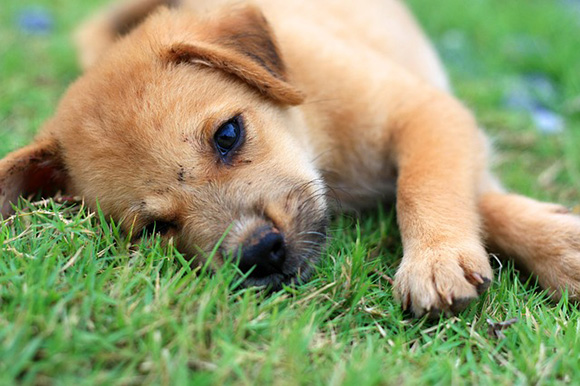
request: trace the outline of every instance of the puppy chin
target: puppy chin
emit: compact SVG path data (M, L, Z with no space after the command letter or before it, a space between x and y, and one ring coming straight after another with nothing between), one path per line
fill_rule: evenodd
M268 292L276 292L282 290L284 286L295 286L300 285L308 281L308 280L312 275L314 268L314 262L309 264L305 264L303 269L299 269L295 274L272 274L264 277L256 278L249 276L240 284L244 287L258 287Z

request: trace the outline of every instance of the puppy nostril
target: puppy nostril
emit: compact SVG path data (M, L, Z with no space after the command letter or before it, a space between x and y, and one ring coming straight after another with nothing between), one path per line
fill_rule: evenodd
M286 258L286 250L284 244L284 238L278 231L269 226L258 228L246 241L243 247L239 262L239 267L243 272L247 272L252 268L251 277L263 277L277 273L282 273L282 269Z
M279 265L283 264L285 257L285 251L284 246L282 240L275 242L270 253L270 262L275 265Z

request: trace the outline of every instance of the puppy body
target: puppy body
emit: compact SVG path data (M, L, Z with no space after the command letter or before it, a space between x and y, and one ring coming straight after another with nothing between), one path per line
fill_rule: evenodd
M323 243L327 214L326 189L330 187L342 206L359 210L395 195L405 255L395 279L395 293L403 305L417 314L458 311L488 285L493 276L484 245L516 258L518 263L538 275L540 283L557 297L565 287L573 298L580 297L580 220L559 206L504 193L488 170L488 145L470 113L450 95L447 78L430 44L402 4L395 0L337 1L256 1L251 4L193 0L178 3L176 10L153 11L159 5L174 5L158 0L130 2L97 17L80 31L81 61L87 72L73 85L35 143L0 162L1 211L6 214L17 196L44 188L46 192L59 188L83 196L91 206L98 200L103 211L129 229L146 229L152 222L164 223L164 237L173 238L178 248L189 256L207 254L226 230L220 258L239 249L255 251L255 246L283 235L283 263L251 279L250 283L276 285L306 276ZM226 157L217 155L212 141L232 116L243 121L243 143ZM137 26L118 42L117 35ZM268 256L280 248L268 244Z

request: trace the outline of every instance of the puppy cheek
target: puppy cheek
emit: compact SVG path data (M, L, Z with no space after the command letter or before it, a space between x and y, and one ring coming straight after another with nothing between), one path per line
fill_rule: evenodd
M304 178L297 180L305 182L299 182L287 187L287 191L267 200L264 207L264 213L267 219L271 221L280 231L293 231L293 228L299 225L297 219L303 219L310 214L317 218L319 213L326 213L328 207L326 197L326 189L320 178L316 176L310 178Z

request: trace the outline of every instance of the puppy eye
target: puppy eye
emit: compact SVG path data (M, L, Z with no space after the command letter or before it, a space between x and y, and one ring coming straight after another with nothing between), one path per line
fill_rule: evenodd
M243 125L241 118L238 116L224 123L219 127L214 136L214 140L215 146L218 151L222 157L226 156L240 143L242 135Z
M158 221L153 221L144 227L142 231L144 235L147 235L151 236L155 234L158 234L162 236L167 234L170 231L176 228L176 224L172 222Z

